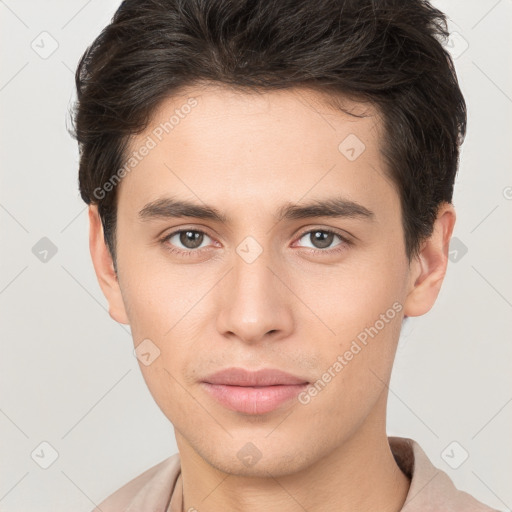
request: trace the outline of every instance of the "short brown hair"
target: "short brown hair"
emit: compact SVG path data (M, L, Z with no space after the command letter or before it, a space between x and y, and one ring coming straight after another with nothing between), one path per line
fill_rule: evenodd
M448 37L445 15L423 0L124 0L111 21L84 53L76 71L77 100L73 114L73 134L80 148L79 183L81 196L87 204L97 204L104 228L105 240L115 263L116 187L96 197L115 172L123 166L129 137L144 130L161 101L184 87L208 80L249 91L279 89L305 86L370 102L383 116L385 134L381 149L389 166L387 171L400 196L406 253L409 259L418 253L422 241L431 235L440 203L452 201L453 187L459 159L459 148L466 131L466 108L450 56L440 42Z

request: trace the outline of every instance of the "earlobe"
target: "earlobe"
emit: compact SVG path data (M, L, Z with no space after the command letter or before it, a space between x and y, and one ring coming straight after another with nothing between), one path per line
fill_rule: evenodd
M409 291L404 306L404 316L420 316L428 312L433 306L436 300L446 273L448 262L449 245L456 218L455 211L451 203L443 203L439 209L431 237L423 243L418 256L411 264Z
M92 261L99 285L109 304L109 315L116 321L123 324L129 324L119 283L114 267L112 257L104 239L103 226L98 212L97 205L89 205L89 244Z

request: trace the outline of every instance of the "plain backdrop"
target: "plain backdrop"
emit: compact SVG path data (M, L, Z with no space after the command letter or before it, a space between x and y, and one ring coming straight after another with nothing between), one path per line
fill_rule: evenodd
M127 481L177 451L172 426L154 403L142 378L128 328L111 320L90 261L86 207L78 195L77 176L78 153L75 141L68 135L68 111L74 99L74 72L80 55L109 21L120 2L100 0L6 0L0 2L1 65L0 70L1 177L0 182L1 267L0 284L1 347L0 368L0 510L4 512L86 512ZM450 17L451 38L448 42L468 106L468 132L453 196L457 217L448 271L438 302L425 317L410 319L402 333L389 392L388 434L417 439L434 464L448 473L457 486L493 507L508 512L512 506L512 344L512 132L510 123L512 107L511 34L512 0L435 1Z

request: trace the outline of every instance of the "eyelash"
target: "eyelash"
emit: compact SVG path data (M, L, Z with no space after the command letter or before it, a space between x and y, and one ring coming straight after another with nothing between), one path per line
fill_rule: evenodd
M348 246L352 246L353 242L339 233L335 231L327 229L317 229L306 230L296 239L299 240L309 233L322 232L330 235L332 234L340 238L341 242L332 249L327 249L323 250L321 249L307 248L310 254L318 255L319 254L325 255L326 254L332 255L342 251ZM199 249L183 250L177 249L167 243L174 235L189 231L209 236L207 233L201 230L193 229L186 229L188 228L174 231L166 235L160 239L160 243L164 246L166 250L173 254L177 254L181 256L191 257L192 256L202 252L205 248Z

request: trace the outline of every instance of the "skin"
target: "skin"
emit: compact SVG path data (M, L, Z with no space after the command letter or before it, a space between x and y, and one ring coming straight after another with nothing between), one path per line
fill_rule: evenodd
M99 283L108 301L111 318L131 326L135 346L148 337L161 352L149 366L139 365L156 403L173 425L181 458L184 510L193 507L201 512L242 511L400 511L409 489L409 480L396 465L386 437L386 406L389 381L403 317L426 314L436 301L447 267L449 242L456 218L452 204L441 205L431 238L424 242L418 257L409 262L406 256L398 193L385 173L385 163L379 149L383 125L375 109L346 100L344 106L367 116L356 118L327 106L321 93L306 89L274 91L261 94L235 92L221 85L189 88L161 103L146 131L132 138L132 149L139 148L156 127L192 96L199 102L118 185L117 276L105 242L96 206L89 207L91 255ZM376 322L397 301L403 308L306 406L295 400L265 415L248 415L226 409L206 393L199 382L214 371L233 366L254 370L266 367L277 368L315 383L350 346L359 333ZM326 217L276 221L275 212L285 203L329 198L340 194L373 210L375 219ZM213 206L231 218L228 224L193 218L139 219L139 212L148 202L168 196ZM367 147L355 161L349 161L337 148L348 134L355 134ZM236 253L237 246L248 236L253 237L264 251L250 264ZM181 228L204 231L202 242L186 246L178 235L164 242L159 239ZM315 244L314 231L332 229L353 242L349 246L335 235L328 247ZM236 455L249 442L256 446L262 458L247 468ZM171 246L190 255L172 254L166 249Z

